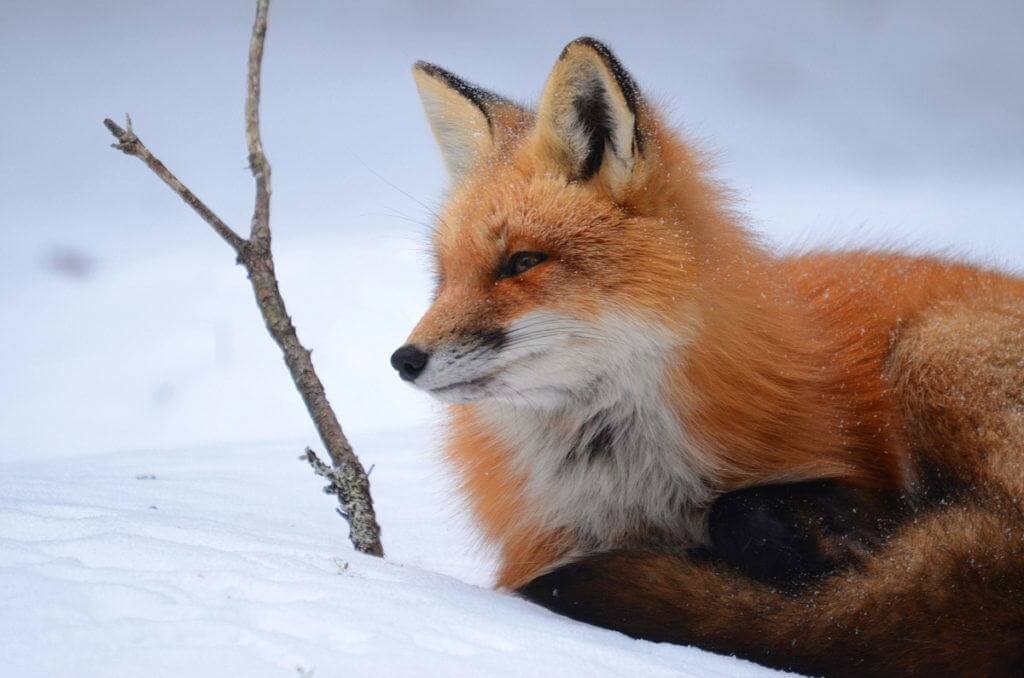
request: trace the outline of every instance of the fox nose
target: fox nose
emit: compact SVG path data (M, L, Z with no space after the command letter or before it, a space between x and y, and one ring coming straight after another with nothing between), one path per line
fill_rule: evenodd
M397 349L392 355L390 359L391 364L398 372L402 379L410 382L415 380L423 371L429 359L429 354L412 344L408 344Z

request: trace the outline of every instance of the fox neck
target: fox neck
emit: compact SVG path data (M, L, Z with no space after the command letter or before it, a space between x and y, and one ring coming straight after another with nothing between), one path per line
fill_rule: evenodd
M606 548L657 541L692 544L703 540L702 508L711 497L703 457L693 449L677 413L665 393L667 365L678 353L680 335L654 321L612 312L601 320L608 333L630 332L632 339L628 355L594 356L612 367L584 396L556 407L540 408L499 401L484 401L475 406L482 419L506 446L512 470L524 480L525 504L534 514L529 522L549 530L569 530L592 547Z
M858 470L849 461L858 444L841 423L858 419L856 409L834 387L845 366L829 363L841 359L784 280L780 282L772 257L751 246L742 256L742 274L716 275L702 282L706 299L683 311L673 324L634 312L612 311L600 320L605 332L624 339L613 344L630 347L625 355L593 356L594 360L611 367L585 395L554 407L538 407L514 401L485 400L473 406L482 422L503 444L512 471L523 480L523 520L545 531L569 531L590 548L606 549L660 543L684 547L706 542L705 509L719 492L754 483L832 477L855 478Z
M729 208L729 194L709 179L702 156L673 136L658 129L662 171L653 172L633 208L681 226L693 235L693 259L700 262L694 296L697 333L670 367L670 399L678 404L681 426L714 474L712 482L719 491L759 483L838 477L859 484L877 486L898 484L901 448L882 376L889 331L879 326L851 337L850 317L843 317L842 299L816 298L801 285L794 268L761 247Z
M873 331L873 336L851 335L856 329L841 314L843 299L816 298L803 292L784 262L748 242L728 245L736 251L726 265L710 267L701 285L700 332L687 349L686 360L673 378L676 399L686 404L680 411L684 427L715 469L718 488L724 491L753 484L834 478L861 485L879 487L899 483L900 446L883 376L887 332Z

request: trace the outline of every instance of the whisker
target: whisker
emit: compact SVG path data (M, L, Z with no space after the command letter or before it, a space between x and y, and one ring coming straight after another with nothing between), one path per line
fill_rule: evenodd
M360 157L357 155L353 154L357 161L361 164L371 173L387 185L401 194L413 201L426 210L440 223L447 226L439 212L389 180L375 170Z

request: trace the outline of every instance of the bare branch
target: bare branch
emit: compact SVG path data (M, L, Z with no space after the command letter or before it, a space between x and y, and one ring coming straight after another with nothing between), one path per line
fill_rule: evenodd
M247 242L227 225L171 172L159 159L155 157L135 134L133 130L130 116L126 116L126 130L108 118L103 123L118 141L111 146L129 155L139 158L162 180L173 190L195 211L240 255Z
M330 479L331 492L337 495L350 529L350 539L357 550L371 555L384 556L366 473L351 447L326 396L324 388L311 362L310 353L300 342L280 292L274 270L270 226L271 168L263 150L259 125L259 111L262 61L267 24L268 0L257 0L257 10L250 42L245 120L249 159L256 186L255 203L249 239L244 239L222 221L169 171L142 143L134 133L129 119L125 130L109 119L103 122L117 140L114 147L143 161L230 244L247 270L257 303L269 332L282 351L286 365L333 463L333 468L326 466L307 447L307 457L315 472Z
M257 9L250 43L248 63L247 92L245 111L245 128L250 168L253 174L256 186L255 205L251 223L250 241L258 250L269 249L270 240L269 214L271 190L271 168L265 156L261 139L259 109L260 104L262 63L267 25L267 17L269 0L257 0Z

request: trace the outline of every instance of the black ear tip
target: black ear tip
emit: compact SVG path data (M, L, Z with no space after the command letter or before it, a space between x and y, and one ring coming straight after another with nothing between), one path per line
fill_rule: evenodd
M608 46L596 38L587 35L583 35L564 46L566 50L573 45L582 45L585 47L589 47L595 51L602 52L609 52L611 51Z
M490 121L490 115L486 107L491 104L508 103L505 99L457 76L453 73L437 65L424 61L417 61L413 68L414 73L418 71L440 81L453 90L470 101L479 108Z
M568 44L564 49L559 59L563 60L574 46L582 46L594 52L600 58L616 80L630 108L635 114L640 96L638 86L629 73L622 65L620 61L606 44L590 36L581 36Z
M573 46L582 46L587 47L599 53L603 58L613 54L606 44L599 40L590 36L580 36L566 45L561 55L563 58Z
M472 91L482 91L478 87L460 78L453 73L437 65L422 60L416 62L414 66L414 71L419 71L433 78L441 81L449 87L454 89L468 98L474 99L469 93Z
M439 77L443 79L448 79L445 77L453 77L453 74L432 63L422 60L417 60L413 66L413 70L422 72L427 75L434 77Z

